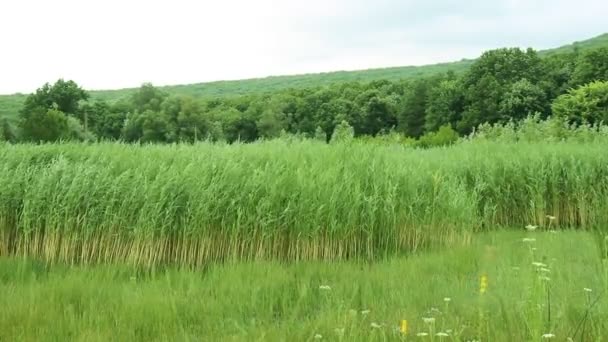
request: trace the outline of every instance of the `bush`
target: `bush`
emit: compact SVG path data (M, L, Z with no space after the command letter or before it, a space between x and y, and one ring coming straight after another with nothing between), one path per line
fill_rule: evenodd
M340 143L349 142L354 139L354 130L352 126L346 121L342 120L335 128L331 138L331 143Z
M591 124L603 122L608 122L608 82L596 81L582 86L576 89L572 89L566 94L562 95L555 99L552 105L552 110L554 115L565 118L571 122L580 124L586 122Z
M459 136L457 132L449 125L442 125L437 132L431 132L427 133L420 138L417 145L424 148L433 147L445 146L450 145L458 141Z

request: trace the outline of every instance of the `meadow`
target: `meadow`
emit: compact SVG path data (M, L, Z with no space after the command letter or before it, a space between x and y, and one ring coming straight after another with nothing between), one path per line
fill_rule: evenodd
M126 266L108 265L70 267L17 258L0 258L0 341L361 341L602 341L608 337L608 304L605 295L608 285L608 268L607 241L600 234L579 231L527 232L518 226L516 231L499 231L477 234L470 245L412 254L408 257L388 258L379 262L313 262L287 263L275 261L215 264L195 270L177 270L173 268L146 270Z
M538 123L528 120L516 129L511 125L481 127L476 136L445 147L422 149L391 141L390 137L329 143L292 137L246 144L207 143L162 145L142 145L115 143L0 144L0 316L0 341L106 341L110 340L153 341L227 340L242 341L328 340L333 341L532 341L547 340L600 341L608 337L608 304L604 296L608 286L608 159L605 129L585 126L569 130L550 121Z

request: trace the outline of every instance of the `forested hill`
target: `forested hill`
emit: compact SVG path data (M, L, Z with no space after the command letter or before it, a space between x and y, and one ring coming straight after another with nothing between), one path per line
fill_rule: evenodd
M352 81L394 80L417 78L444 73L450 70L459 73L467 69L476 60L462 60L456 62L436 64L421 66L410 66L350 71L340 71L324 73L286 76L274 76L263 78L232 81L222 81L184 85L166 86L160 88L170 94L176 94L187 95L199 98L221 97L270 92L290 88L305 88ZM608 48L608 33L593 38L553 49L540 51L538 55L545 56L571 52L577 49L581 51L592 49L604 46ZM15 118L25 99L25 95L14 94L16 95L0 95L0 117ZM136 88L98 91L91 91L92 99L101 99L112 102L117 99L127 97L137 90Z

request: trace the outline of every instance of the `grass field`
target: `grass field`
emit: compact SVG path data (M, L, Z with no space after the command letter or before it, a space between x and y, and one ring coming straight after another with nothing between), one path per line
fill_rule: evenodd
M555 341L600 341L608 338L608 268L607 241L599 234L576 231L542 232L526 232L522 226L513 230L478 234L470 245L455 246L449 250L420 252L409 257L389 258L373 263L340 262L332 263L316 262L286 263L272 262L228 263L194 270L154 269L146 271L125 266L65 267L52 266L17 258L0 260L0 341L318 341L543 341L553 333ZM399 330L402 320L408 321L406 335ZM480 284L484 275L488 286Z
M537 131L523 128L519 142L509 130L496 128L477 138L444 148L416 149L402 145L355 141L333 144L288 138L246 144L136 145L113 143L92 144L0 145L0 341L313 341L541 341L551 338L558 341L601 341L608 338L608 186L608 148L604 132L576 131L566 142L536 140Z

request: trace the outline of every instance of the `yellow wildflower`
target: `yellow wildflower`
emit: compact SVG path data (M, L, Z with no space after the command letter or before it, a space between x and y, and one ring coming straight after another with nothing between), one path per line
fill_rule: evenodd
M407 320L401 320L400 325L400 332L405 335L408 331L408 327Z
M482 275L480 281L480 294L485 294L486 290L487 292L488 283L488 279L486 275Z

